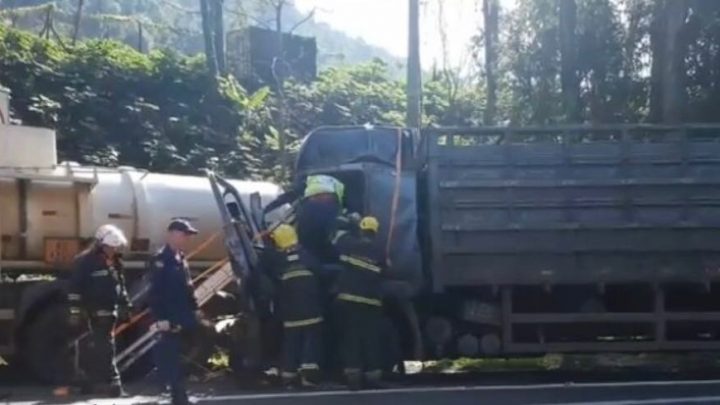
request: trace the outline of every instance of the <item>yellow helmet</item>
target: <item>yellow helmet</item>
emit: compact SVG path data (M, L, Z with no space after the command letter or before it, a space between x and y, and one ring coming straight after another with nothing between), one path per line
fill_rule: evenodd
M359 226L362 231L367 231L378 232L379 227L379 223L377 219L375 217L369 216L365 216L367 217L362 218L360 222Z
M271 236L277 248L284 250L290 248L298 243L298 237L294 227L290 225L286 224L281 224L276 229L272 231Z

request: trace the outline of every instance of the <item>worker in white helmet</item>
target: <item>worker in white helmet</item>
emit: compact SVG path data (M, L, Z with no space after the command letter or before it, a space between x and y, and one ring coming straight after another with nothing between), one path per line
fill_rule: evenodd
M82 343L80 356L83 375L82 387L84 392L117 397L124 395L118 371L114 362L115 352L115 343L111 332L119 318L126 318L129 305L121 258L122 251L127 247L128 242L122 230L116 226L107 224L97 229L93 243L75 258L73 271L70 281L68 298L70 305L70 325L78 329L89 329L89 337Z

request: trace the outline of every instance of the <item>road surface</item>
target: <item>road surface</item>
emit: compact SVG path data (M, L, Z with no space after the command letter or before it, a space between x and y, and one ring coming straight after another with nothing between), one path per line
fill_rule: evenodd
M453 405L460 404L543 405L559 404L572 405L653 405L680 404L720 404L720 380L659 380L655 381L626 381L525 384L443 386L416 386L374 391L351 392L343 390L335 390L315 392L288 392L242 393L218 392L193 393L193 399L199 404L290 405L369 405ZM123 399L88 399L64 402L83 404L110 405L168 404L167 398L151 396L136 396ZM18 392L11 398L0 403L30 405L61 403L33 392Z

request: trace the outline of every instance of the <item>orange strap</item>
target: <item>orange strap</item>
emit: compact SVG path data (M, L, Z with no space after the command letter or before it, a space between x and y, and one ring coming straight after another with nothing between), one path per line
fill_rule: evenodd
M117 326L112 332L112 336L115 337L119 335L133 325L149 314L149 310L147 309L130 318L127 322ZM186 255L186 259L188 260L209 246L221 233L221 231L217 231L210 236L199 245L193 251ZM229 260L226 258L217 262L198 276L193 279L193 284L209 273L221 267Z
M395 185L393 194L389 226L388 237L386 247L386 262L388 266L392 266L390 255L396 220L396 215L399 203L401 180L402 158L402 129L398 127L397 134L398 138L397 145L397 149L395 163L395 172L396 170Z
M223 232L221 231L217 231L211 235L199 245L192 251L185 256L186 260L189 260L194 256L206 248L217 239L217 237Z

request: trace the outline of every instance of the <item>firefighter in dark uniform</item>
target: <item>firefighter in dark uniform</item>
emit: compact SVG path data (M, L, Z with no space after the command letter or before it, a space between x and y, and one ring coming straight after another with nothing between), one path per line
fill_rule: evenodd
M122 231L114 225L104 225L97 230L93 245L77 256L70 282L68 298L70 303L70 324L75 328L84 328L85 324L89 329L89 334L83 344L87 344L88 350L80 352L85 380L83 390L89 393L101 394L117 397L124 395L118 371L114 362L115 350L115 343L112 332L118 317L126 319L129 305L120 256L121 252L127 245L127 240Z
M334 262L331 240L336 230L337 218L341 215L344 196L344 184L332 176L324 175L310 175L304 180L294 185L292 189L280 196L265 207L264 212L269 212L285 204L302 199L297 209L297 231L300 244L321 263Z
M199 325L198 305L195 299L188 266L183 251L189 243L191 236L199 233L187 220L175 219L168 225L166 244L150 261L151 283L148 295L150 310L156 322L152 326L160 335L160 339L153 352L155 362L161 382L170 392L172 404L188 404L189 400L186 391L181 362L182 346L183 340L194 334Z
M336 295L334 305L336 310L335 315L341 330L341 343L345 377L350 389L359 389L364 384L369 387L379 387L381 383L381 366L382 362L381 345L382 303L381 292L383 265L374 240L380 225L375 217L364 217L360 222L358 231L339 231L334 241L342 269L338 275L334 289Z
M317 277L311 270L312 266L308 262L307 253L298 246L298 237L294 228L286 224L281 224L271 234L275 249L266 259L265 263L278 280L279 287L276 301L283 326L283 356L281 377L285 386L291 387L299 382L302 387L311 388L316 385L319 375L319 358L321 350L322 321L323 321L320 292Z

